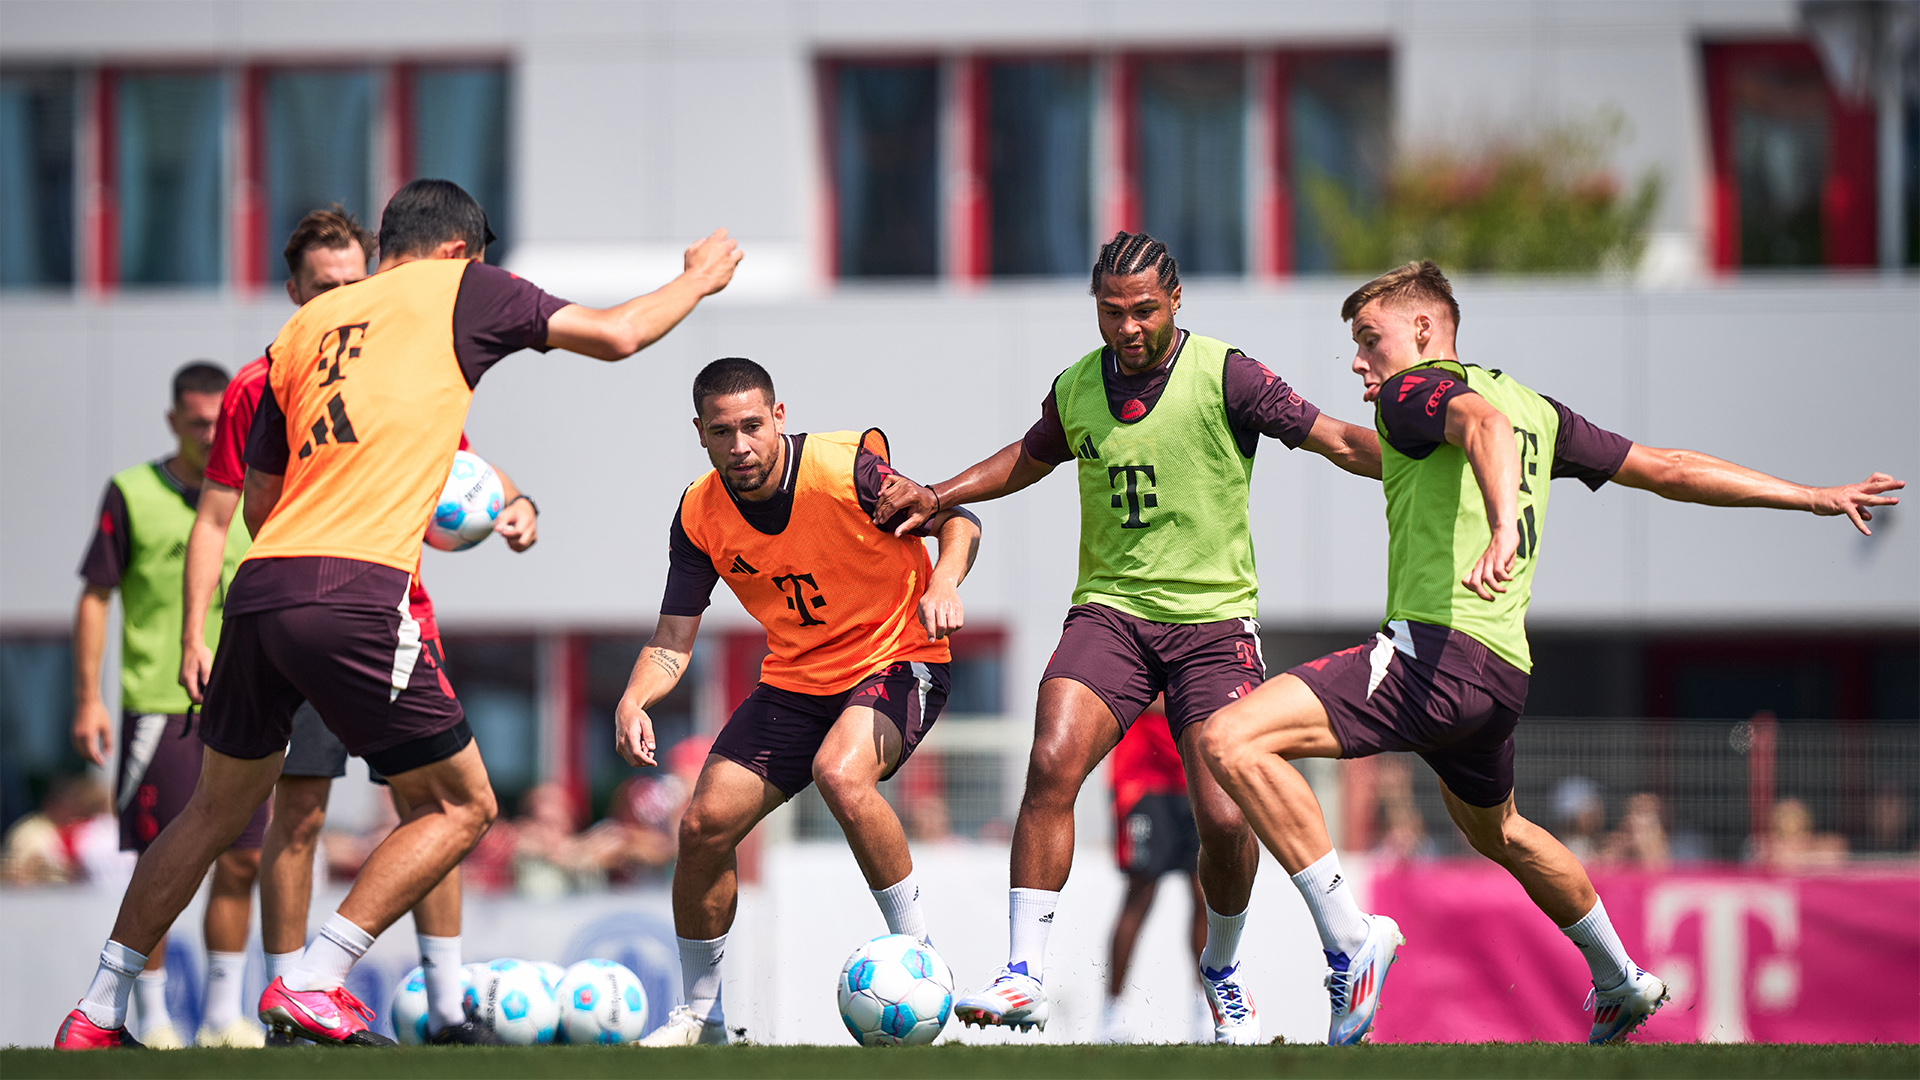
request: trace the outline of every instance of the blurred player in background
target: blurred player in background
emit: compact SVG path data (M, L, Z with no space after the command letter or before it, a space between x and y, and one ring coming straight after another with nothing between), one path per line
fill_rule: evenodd
M469 852L497 813L493 793L458 700L420 641L405 602L432 508L444 484L474 388L491 365L522 348L563 348L612 361L649 346L730 281L741 254L722 229L687 249L684 274L657 291L605 310L569 304L480 259L491 236L483 209L456 184L418 179L398 191L382 214L380 270L364 281L332 289L301 307L271 346L268 380L247 443L243 514L256 540L225 595L226 630L209 677L200 731L206 748L202 779L187 807L140 860L88 993L61 1026L55 1045L68 1049L136 1045L124 1028L127 995L165 927L189 901L206 867L240 833L279 775L294 711L306 699L348 748L386 776L410 814L372 853L348 895L295 965L270 983L260 1002L261 1018L284 1032L327 1045L392 1043L366 1028L374 1013L343 987L343 979L381 931L416 904ZM208 436L218 404L208 402Z
M1080 512L1079 577L1060 640L1042 679L1027 780L1012 840L1009 960L987 989L958 998L954 1010L964 1023L1044 1027L1050 1010L1043 982L1046 940L1074 857L1074 803L1084 781L1150 701L1164 691L1171 730L1183 758L1201 848L1197 873L1207 900L1208 941L1200 963L1220 1043L1261 1042L1259 1017L1240 980L1238 948L1258 861L1257 844L1244 819L1197 757L1198 725L1212 712L1265 679L1256 620L1258 598L1247 500L1253 459L1263 435L1322 455L1348 472L1378 477L1375 434L1322 413L1261 364L1227 344L1176 327L1181 295L1177 264L1165 245L1147 235L1120 232L1101 249L1090 282L1103 344L1058 375L1026 437L931 489L900 480L889 483L877 515L912 509L903 527L912 527L940 508L1005 496L1038 482L1060 464L1075 461Z
M1693 451L1647 448L1599 427L1501 372L1461 363L1454 348L1460 313L1449 283L1432 262L1407 264L1370 282L1347 299L1341 312L1358 347L1352 366L1376 408L1389 530L1388 611L1373 641L1298 666L1216 713L1205 726L1200 745L1208 764L1302 893L1324 943L1332 1008L1329 1043L1357 1043L1370 1031L1401 934L1391 917L1363 914L1333 850L1316 797L1289 760L1304 757L1364 757L1390 751L1417 751L1437 773L1448 813L1475 849L1508 870L1582 952L1593 979L1591 1043L1617 1041L1643 1023L1668 997L1667 985L1631 961L1581 863L1557 838L1518 814L1514 800L1513 735L1527 692L1531 660L1524 626L1551 478L1572 477L1596 490L1609 480L1679 501L1725 506L1759 506L1849 516L1864 535L1874 506L1892 505L1901 482L1877 472L1861 483L1831 488L1806 488Z
M293 717L291 734L261 854L262 941L269 981L292 967L306 944L306 920L311 900L314 861L333 779L345 775L348 752L309 704L303 702ZM200 628L218 585L219 548L238 509L246 468L240 457L267 381L268 357L262 356L243 367L225 390L187 557L186 592L180 682L198 703L214 656L201 642ZM466 1019L461 1002L461 896L458 866L415 907L414 918L428 998L429 1037L436 1042L488 1041L486 1029ZM298 307L331 289L363 279L374 237L339 205L307 214L291 233L283 254L290 272L285 289ZM514 551L525 551L537 540L537 509L497 465L507 500L494 526ZM432 666L444 669L445 658L430 597L416 573L409 590L409 616L419 625L421 646ZM409 813L403 797L390 790L401 819ZM460 448L469 449L463 433Z
M115 786L123 850L143 852L187 804L201 773L202 749L188 696L172 677L178 669L184 551L199 501L226 372L209 362L188 363L174 375L167 421L178 441L173 455L117 472L107 487L96 529L80 572L86 582L75 617L74 646L76 711L72 739L82 755L95 765L106 765L115 746L114 730L100 697L100 667L110 596L118 588L122 603L120 762ZM268 811L260 805L216 861L204 925L208 970L203 1019L195 1041L202 1045L261 1046L262 1030L245 1018L241 1000L248 921ZM153 1048L178 1048L184 1044L166 1006L165 936L149 950L136 983L143 1038ZM247 546L246 534L236 525L213 538L209 569L215 585L230 581ZM203 619L195 643L204 650L218 643L222 615L216 599Z
M642 651L616 713L616 747L630 765L656 764L650 709L676 685L684 671L713 588L722 578L767 632L769 652L758 684L716 737L682 820L672 892L686 1003L642 1043L659 1046L727 1043L719 967L737 902L735 848L757 822L814 782L841 826L890 932L928 941L905 830L876 785L901 769L943 708L949 691L947 635L961 627L964 613L957 591L977 552L980 524L965 510L937 513L922 532L900 538L871 521L881 485L890 474L885 438L878 430L786 435L784 409L764 368L750 360L729 357L707 365L694 381L695 426L714 468L687 488L670 529L670 571L656 631ZM920 535L938 535L939 561L930 564Z
M1121 1004L1135 946L1163 876L1177 870L1185 876L1192 899L1189 941L1197 965L1207 940L1206 904L1196 875L1199 846L1182 760L1171 736L1162 703L1156 702L1134 722L1108 757L1115 826L1116 864L1127 878L1127 890L1111 938L1107 993L1102 1012L1098 1042L1127 1043L1132 1038L1123 1021ZM1203 1004L1197 1016L1205 1020L1202 1041L1211 1041L1211 1013Z

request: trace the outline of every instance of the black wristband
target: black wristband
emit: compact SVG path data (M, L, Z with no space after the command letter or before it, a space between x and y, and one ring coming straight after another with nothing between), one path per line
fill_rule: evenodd
M529 496L523 493L516 495L505 504L502 509L504 510L506 506L510 506L514 503L523 500L527 502L533 509L537 517L539 513L539 509L537 503Z

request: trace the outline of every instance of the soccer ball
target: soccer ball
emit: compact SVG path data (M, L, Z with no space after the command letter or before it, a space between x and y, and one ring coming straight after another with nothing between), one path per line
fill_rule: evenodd
M606 959L587 959L567 968L559 986L560 1015L559 1040L575 1045L627 1043L638 1040L647 1030L648 1002L638 977L624 965Z
M499 959L491 962L467 989L463 999L468 1015L509 1045L533 1045L553 1042L560 1007L537 965L513 959Z
M430 519L425 536L426 543L441 551L462 551L479 543L492 533L494 522L505 505L504 489L497 473L487 462L469 451L457 451L446 483Z
M937 1038L950 1016L953 1000L953 977L946 962L930 947L907 935L890 934L871 940L856 949L843 966L838 985L838 1004L844 1024L857 1042L865 1046L924 1045Z
M394 993L389 1011L396 1039L403 1045L425 1045L429 1035L429 1005L423 969L416 966L401 980ZM481 965L473 965L462 969L463 1008L466 987L471 983L471 968Z
M557 999L560 984L564 980L567 969L557 963L541 961L536 961L532 964L541 971L543 980L555 994Z

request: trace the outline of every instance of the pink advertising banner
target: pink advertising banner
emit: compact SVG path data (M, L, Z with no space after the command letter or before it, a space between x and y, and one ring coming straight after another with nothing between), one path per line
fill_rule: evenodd
M1594 880L1614 924L1635 961L1667 980L1674 994L1670 1003L1633 1038L1638 1041L1782 1042L1920 1042L1920 872L1911 869L1792 875L1724 869L1659 874L1596 872ZM1591 979L1579 952L1530 901L1514 879L1492 864L1416 863L1380 870L1372 880L1370 909L1395 917L1408 940L1385 986L1374 1039L1379 1042L1585 1040L1589 1021L1582 1007Z

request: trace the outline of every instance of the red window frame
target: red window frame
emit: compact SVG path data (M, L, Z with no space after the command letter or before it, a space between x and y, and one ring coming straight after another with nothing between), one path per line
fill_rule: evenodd
M1782 64L1822 73L1830 130L1829 156L1820 196L1825 266L1834 267L1871 267L1877 263L1877 156L1874 109L1852 105L1842 99L1829 82L1811 45L1801 39L1759 42L1712 42L1704 45L1704 69L1710 133L1712 172L1711 186L1712 256L1715 269L1735 273L1741 268L1739 190L1733 159L1732 77L1741 66L1756 63Z
M1312 60L1350 58L1384 58L1387 62L1391 81L1392 51L1388 46L1355 45L1350 47L1278 50L1267 54L1268 64L1263 84L1252 88L1255 99L1266 111L1266 129L1271 155L1264 188L1254 194L1264 212L1267 235L1263 237L1265 262L1254 271L1272 277L1292 277L1295 273L1295 247L1299 210L1295 200L1291 138L1291 106L1295 85L1294 76L1297 65ZM1256 254L1261 253L1261 245L1255 245Z

